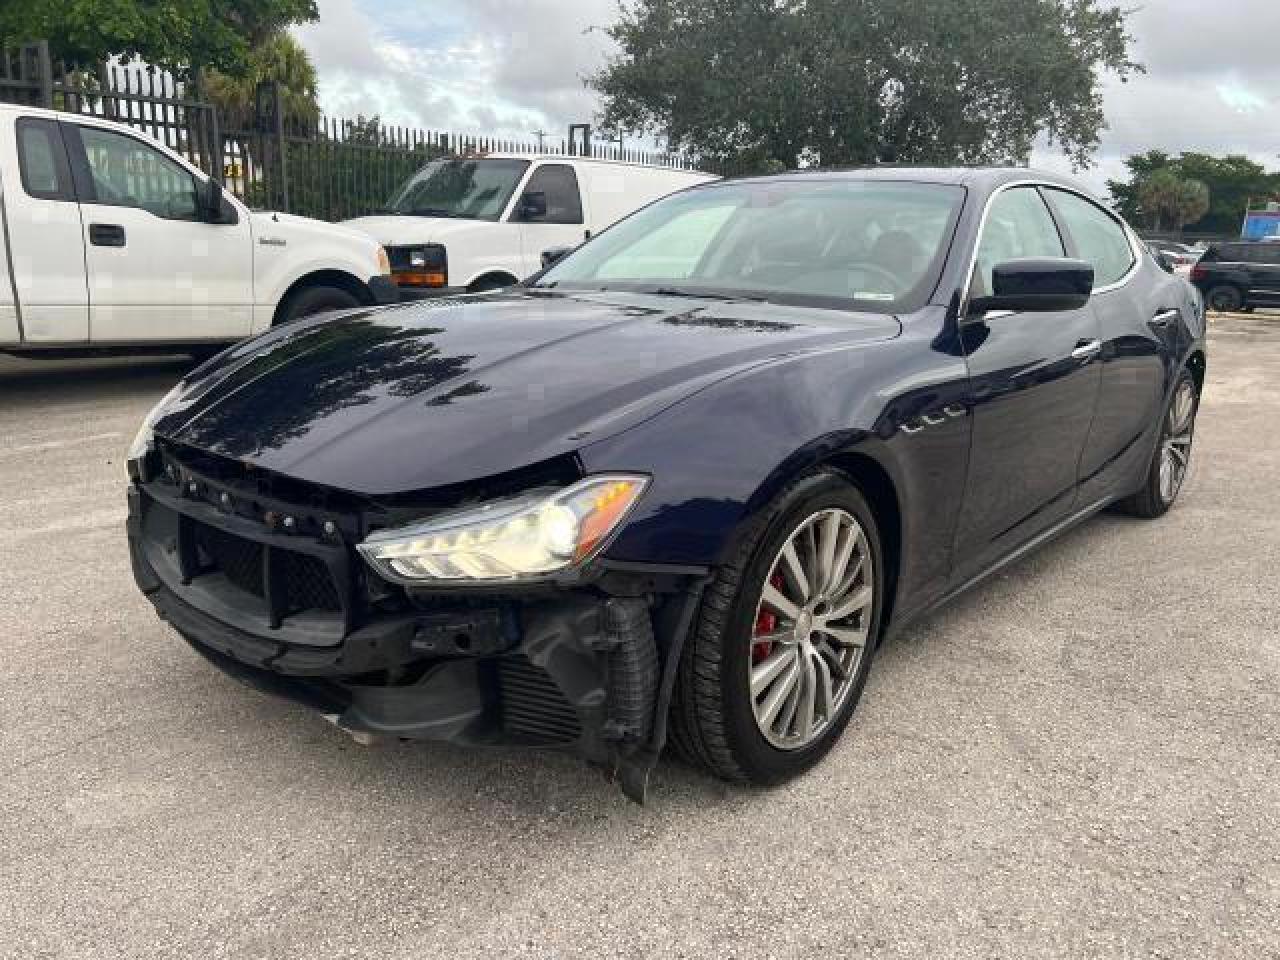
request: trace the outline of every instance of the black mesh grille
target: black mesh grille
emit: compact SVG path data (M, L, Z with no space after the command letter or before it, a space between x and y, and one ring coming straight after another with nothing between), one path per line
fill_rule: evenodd
M276 549L273 554L274 560L273 578L278 578L282 591L284 617L310 610L338 613L342 610L340 597L328 569L322 561L312 556ZM264 597L263 563L266 555L263 545L203 524L197 524L197 543L200 549L201 573L220 572L237 588L260 598Z
M569 743L579 738L581 731L576 713L549 675L543 670L523 657L511 657L498 660L498 674L504 727L508 733L539 743L548 744Z
M262 567L263 557L262 545L235 536L205 525L198 524L197 542L203 553L202 561L207 559L213 570L222 572L230 582L240 589L259 597L264 596Z
M315 557L286 552L279 555L277 571L284 577L287 614L313 609L330 612L341 612L341 604L339 596L326 566Z

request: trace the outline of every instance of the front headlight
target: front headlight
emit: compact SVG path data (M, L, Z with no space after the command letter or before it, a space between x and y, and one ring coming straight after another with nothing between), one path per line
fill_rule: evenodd
M441 515L419 525L374 533L358 546L365 559L385 578L404 584L439 582L501 582L542 577L583 563L598 551L638 500L649 482L645 477L625 475L593 476L562 490L537 492Z
M391 272L391 266L389 256L385 247L379 246L377 253L377 259L379 270L379 275L389 275Z
M448 283L447 255L444 247L436 243L419 246L395 246L388 250L394 281L401 286L424 287L445 287Z
M184 389L184 383L179 382L151 409L144 419L128 450L126 462L138 461L153 449L153 433L155 424Z

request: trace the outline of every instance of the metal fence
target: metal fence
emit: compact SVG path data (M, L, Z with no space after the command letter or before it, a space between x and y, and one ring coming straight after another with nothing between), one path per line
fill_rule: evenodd
M258 85L254 104L238 110L219 110L206 94L197 69L188 81L154 68L105 62L87 70L52 58L47 43L40 41L0 50L0 101L103 117L135 127L188 159L250 205L335 221L369 213L384 205L398 185L426 162L437 157L495 153L573 155L691 170L696 164L687 157L595 142L585 124L571 127L566 138L540 138L540 142L443 132L329 117L304 122L284 116L279 89L273 84Z

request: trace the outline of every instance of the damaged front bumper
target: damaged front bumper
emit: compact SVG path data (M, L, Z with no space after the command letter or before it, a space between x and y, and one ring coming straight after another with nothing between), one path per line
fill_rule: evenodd
M298 513L292 534L218 505L224 492L213 479L184 476L174 485L153 478L129 488L129 544L135 581L160 614L208 661L250 686L315 708L358 738L379 737L445 741L463 745L550 748L571 751L616 778L628 796L643 803L650 772L666 740L666 721L680 649L705 581L698 571L609 571L570 588L422 596L393 613L367 601L385 586L359 561L343 523ZM268 517L282 504L254 504ZM312 537L305 532L329 528L330 534Z

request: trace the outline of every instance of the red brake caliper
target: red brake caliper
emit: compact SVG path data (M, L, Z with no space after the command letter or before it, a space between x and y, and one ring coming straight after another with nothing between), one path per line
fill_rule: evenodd
M758 638L776 632L778 625L778 616L771 611L761 608L756 619L753 631L753 638ZM752 645L752 663L759 663L768 657L773 650L774 642L767 639L763 640L755 639ZM775 573L770 579L770 584L779 589L783 589L783 582L780 573Z

